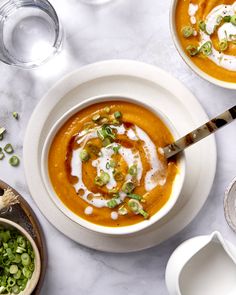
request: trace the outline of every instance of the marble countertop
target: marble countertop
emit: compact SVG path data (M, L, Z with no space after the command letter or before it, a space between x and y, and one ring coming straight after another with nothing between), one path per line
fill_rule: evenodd
M22 146L24 135L28 121L33 110L43 95L59 78L77 68L87 64L106 59L131 59L146 62L164 69L180 80L194 93L210 116L214 116L236 103L235 91L220 88L209 83L194 74L185 64L179 56L174 47L169 30L169 12L170 0L161 1L151 0L113 0L110 4L98 6L88 6L77 0L51 0L59 15L65 31L65 37L63 49L60 55L60 62L53 61L35 70L22 70L0 63L0 125L6 125L9 130L5 140L14 143L18 155L22 156ZM196 235L209 233L217 229L228 239L236 245L236 235L230 229L225 220L223 210L223 198L226 187L236 174L236 142L235 138L236 126L234 122L216 134L218 153L218 163L216 176L212 190L206 203L194 221L181 232L161 245L145 251L129 254L108 254L99 252L82 247L64 236L51 225L39 211L30 196L25 179L23 163L16 170L8 165L6 160L0 163L0 178L18 190L27 200L34 209L42 225L46 235L49 254L49 264L44 286L41 294L46 295L84 295L117 294L140 295L156 294L161 295L168 294L165 285L164 276L166 264L171 253L182 241ZM15 121L11 115L11 111L19 111L21 120Z

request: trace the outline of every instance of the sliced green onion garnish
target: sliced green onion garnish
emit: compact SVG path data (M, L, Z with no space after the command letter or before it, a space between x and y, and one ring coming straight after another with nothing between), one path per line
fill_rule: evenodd
M110 107L105 107L105 109L104 109L106 113L109 113L110 111Z
M30 277L31 279L32 273L27 267L23 267L22 271L24 276L29 279Z
M6 131L7 130L3 127L0 127L0 140L2 140Z
M122 187L122 191L128 194L131 193L132 193L132 192L135 188L135 186L133 182L129 181L125 183L124 183Z
M100 117L100 114L95 114L92 118L93 121L96 122L100 119L101 115Z
M103 171L102 171L100 175L101 176L96 176L95 180L95 184L98 186L103 186L107 184L110 180L110 178L109 174Z
M126 209L124 205L122 206L118 209L118 214L121 215L127 215L128 214L128 210Z
M116 208L114 207L118 206L118 204L116 200L114 199L112 199L107 202L107 206L110 208Z
M10 143L8 144L4 147L4 151L9 154L13 153L14 151L14 150L11 144Z
M108 173L102 171L100 175L101 178L104 184L106 184L110 181L110 177Z
M142 206L139 202L139 201L132 199L130 201L129 199L128 205L131 211L137 214L139 213L139 212L142 208Z
M115 154L118 154L119 150L121 146L119 145L114 147L113 146L113 150Z
M141 214L146 220L149 216L149 215L145 210L141 209L139 210L139 214Z
M130 166L128 171L131 176L137 176L138 168L137 170L137 165L133 164L135 165Z
M132 199L134 199L140 201L142 200L142 196L141 196L137 194L128 194L127 196Z
M0 160L3 160L5 156L5 155L1 150L0 152Z
M122 116L121 112L117 111L114 113L115 120L116 119L120 119Z
M109 138L105 138L102 142L102 145L105 147L111 144L111 140Z
M20 289L19 286L16 285L12 287L12 290L13 294L19 294L20 293Z
M201 45L200 52L203 53L203 55L208 56L212 53L212 43L209 41L205 42L202 46Z
M85 162L89 160L90 156L87 150L85 149L83 149L80 153L80 157L81 161Z
M193 36L194 32L194 31L193 27L189 26L184 26L186 27L183 27L181 31L183 35L185 38L189 38L189 37Z
M115 135L112 131L112 128L110 126L106 125L102 127L104 128L103 129L106 137L111 137L109 138L115 139L116 136Z
M13 112L12 114L15 119L18 120L19 116L20 115L16 112Z
M99 124L104 124L108 123L109 119L108 121L108 118L104 117L105 118L101 118L99 122Z
M14 167L18 166L20 162L20 159L16 156L15 155L13 156L9 159L9 164Z
M219 46L220 51L223 51L227 50L228 46L228 42L227 39L224 39L220 41Z
M198 23L198 26L200 30L205 32L206 28L206 23L202 20L201 19Z
M113 132L111 127L107 125L103 125L102 128L98 129L97 132L98 137L103 141L105 138L109 138L111 141L111 139L114 140L116 136Z
M104 184L102 180L99 176L96 176L94 181L95 185L100 186L98 187L102 187Z
M232 15L234 16L231 16L230 22L234 25L236 25L236 15Z
M188 45L186 49L187 51L190 55L190 56L194 56L198 54L199 52L198 47L193 45L189 45L189 47Z
M120 194L117 192L113 194L113 198L116 199L120 197Z
M31 278L34 270L35 269L34 262L34 254L32 247L30 244L17 230L13 229L8 230L6 229L0 229L0 271L0 294L17 294L24 290L28 282L29 278ZM25 247L21 247L25 253L21 255L17 254L18 247L20 247L19 244ZM28 264L29 260L32 263Z
M223 19L224 22L230 22L231 20L231 16L229 14L228 16L224 16Z
M18 271L18 266L16 265L11 265L9 269L10 274L16 274Z
M117 163L115 160L111 159L109 165L111 168L112 168L116 167Z
M14 274L14 278L18 280L19 279L20 279L22 273L21 270L18 269L17 273Z
M13 287L16 283L16 280L14 278L10 277L9 277L7 281L7 283L9 287Z

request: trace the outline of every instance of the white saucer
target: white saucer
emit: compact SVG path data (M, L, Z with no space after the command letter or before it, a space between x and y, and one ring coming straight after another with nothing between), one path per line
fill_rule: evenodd
M151 105L156 104L161 111L165 113L174 124L179 134L183 135L207 121L208 117L197 100L182 84L165 72L153 66L138 62L122 60L115 60L96 63L84 67L70 74L57 83L42 99L32 115L26 133L24 144L24 159L26 178L32 196L39 208L48 220L60 231L75 241L88 247L103 251L116 252L128 252L142 250L156 245L166 240L181 230L192 221L205 203L213 183L216 167L216 148L215 139L213 135L186 150L186 178L180 198L174 209L164 218L148 229L128 237L113 237L95 233L84 228L73 222L60 211L51 200L44 185L41 175L40 161L43 144L48 133L55 122L69 109L81 101L93 96L111 94L121 96L136 97L148 101Z

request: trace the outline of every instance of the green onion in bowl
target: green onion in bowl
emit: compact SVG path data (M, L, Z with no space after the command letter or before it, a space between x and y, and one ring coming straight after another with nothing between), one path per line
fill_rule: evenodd
M39 252L35 243L31 237L22 227L15 223L11 221L6 219L0 218L0 294L16 294L27 295L31 294L37 284L40 275L40 271L41 265Z

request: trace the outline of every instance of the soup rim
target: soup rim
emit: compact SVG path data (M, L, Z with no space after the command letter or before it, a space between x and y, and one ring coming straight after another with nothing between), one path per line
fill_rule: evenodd
M170 197L163 207L147 220L142 221L135 224L118 227L112 227L100 225L91 222L81 217L68 208L58 196L54 189L50 179L48 168L48 156L51 145L55 136L62 126L76 113L89 106L100 102L111 101L120 101L133 103L142 107L152 112L161 119L170 131L174 138L179 136L176 130L172 124L162 112L156 108L153 109L141 100L121 95L116 95L113 94L109 95L102 95L89 98L79 103L71 108L55 122L49 132L43 145L41 160L41 174L44 185L51 199L60 211L75 223L85 228L98 233L113 235L120 235L131 234L145 229L155 223L169 213L169 212L174 206L177 201L182 189L185 177L186 164L184 151L181 156L178 156L178 163L179 171L174 180Z
M236 90L236 83L224 81L213 77L202 70L192 62L191 58L186 54L178 37L175 20L176 11L176 7L179 0L171 0L169 16L170 32L176 49L183 60L197 75L206 80L216 85L224 88Z

